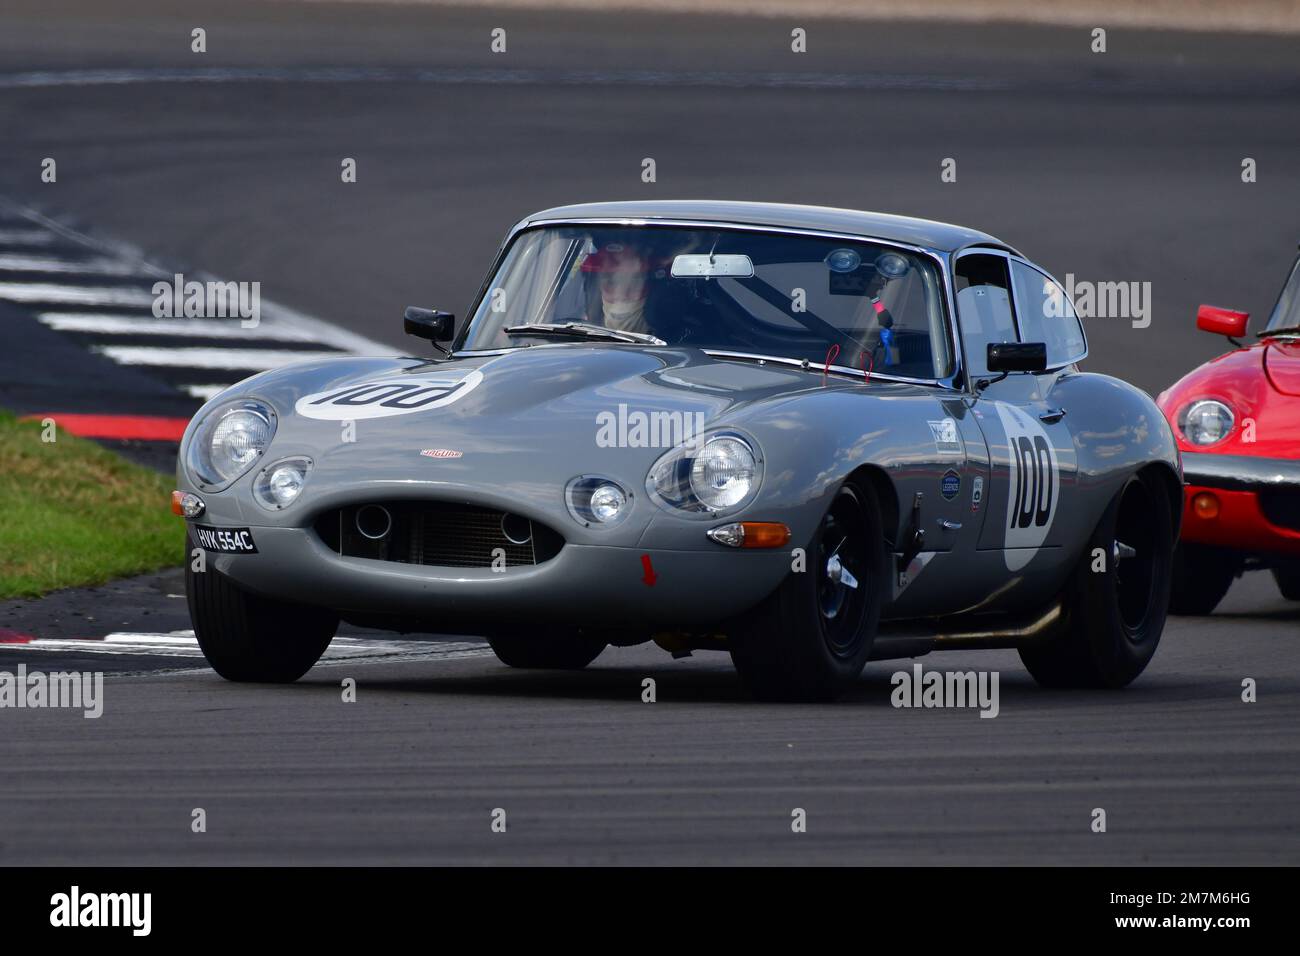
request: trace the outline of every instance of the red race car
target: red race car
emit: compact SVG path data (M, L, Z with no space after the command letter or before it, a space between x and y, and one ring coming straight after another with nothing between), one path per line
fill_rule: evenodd
M1197 328L1226 336L1235 349L1200 366L1158 396L1157 403L1172 424L1181 452L1186 485L1181 540L1174 562L1171 611L1183 614L1208 614L1217 606L1234 579L1247 569L1270 569L1284 598L1300 601L1300 261L1298 257L1258 342L1243 345L1249 314L1206 305L1198 308Z

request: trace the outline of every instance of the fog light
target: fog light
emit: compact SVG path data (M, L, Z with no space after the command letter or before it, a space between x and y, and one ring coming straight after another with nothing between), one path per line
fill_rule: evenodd
M1193 510L1197 517L1208 520L1217 518L1220 511L1220 502L1216 495L1206 492L1195 494L1192 500Z
M594 517L601 522L609 522L616 518L626 503L626 496L620 488L612 484L603 484L592 492L589 504L590 509Z
M281 466L272 472L269 481L269 492L271 497L282 506L291 502L301 490L305 476L302 472L290 466Z
M616 479L598 475L579 475L566 484L565 495L570 515L585 527L607 530L621 524L632 510L633 497Z
M171 509L174 514L188 518L197 518L205 512L205 504L201 498L194 494L177 490L172 492Z

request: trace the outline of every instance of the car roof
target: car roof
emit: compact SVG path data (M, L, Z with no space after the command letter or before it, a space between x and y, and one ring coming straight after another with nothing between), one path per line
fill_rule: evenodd
M889 240L949 253L973 245L991 246L1015 252L1011 246L986 233L960 226L918 218L840 208L795 204L708 200L658 200L585 203L555 207L534 213L521 222L522 227L541 221L556 220L567 221L593 219L628 220L681 220L831 232Z

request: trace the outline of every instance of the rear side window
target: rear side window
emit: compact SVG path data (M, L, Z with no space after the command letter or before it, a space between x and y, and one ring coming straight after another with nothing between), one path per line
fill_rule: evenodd
M1087 350L1081 324L1069 298L1058 284L1040 270L1021 262L1012 260L1011 270L1015 296L1016 314L1019 320L1021 340L1027 342L1045 342L1047 352L1047 366L1051 368L1070 364L1081 359Z

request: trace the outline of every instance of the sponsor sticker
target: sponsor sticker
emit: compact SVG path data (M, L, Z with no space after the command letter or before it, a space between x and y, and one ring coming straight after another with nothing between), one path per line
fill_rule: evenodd
M949 469L942 477L941 482L941 494L945 500L952 500L956 498L960 491L960 486L961 482L960 475L954 470Z
M973 480L972 486L971 505L971 509L972 513L977 513L982 503L984 486L984 480L982 476L976 476Z
M436 459L457 459L463 457L463 452L457 450L441 448L436 448L432 449L423 449L420 453L422 456Z
M221 553L252 554L258 553L250 528L219 528L203 525L195 525L193 530L196 541L204 550Z
M946 418L939 421L928 421L937 450L946 453L961 453L961 445L956 422L953 418Z

